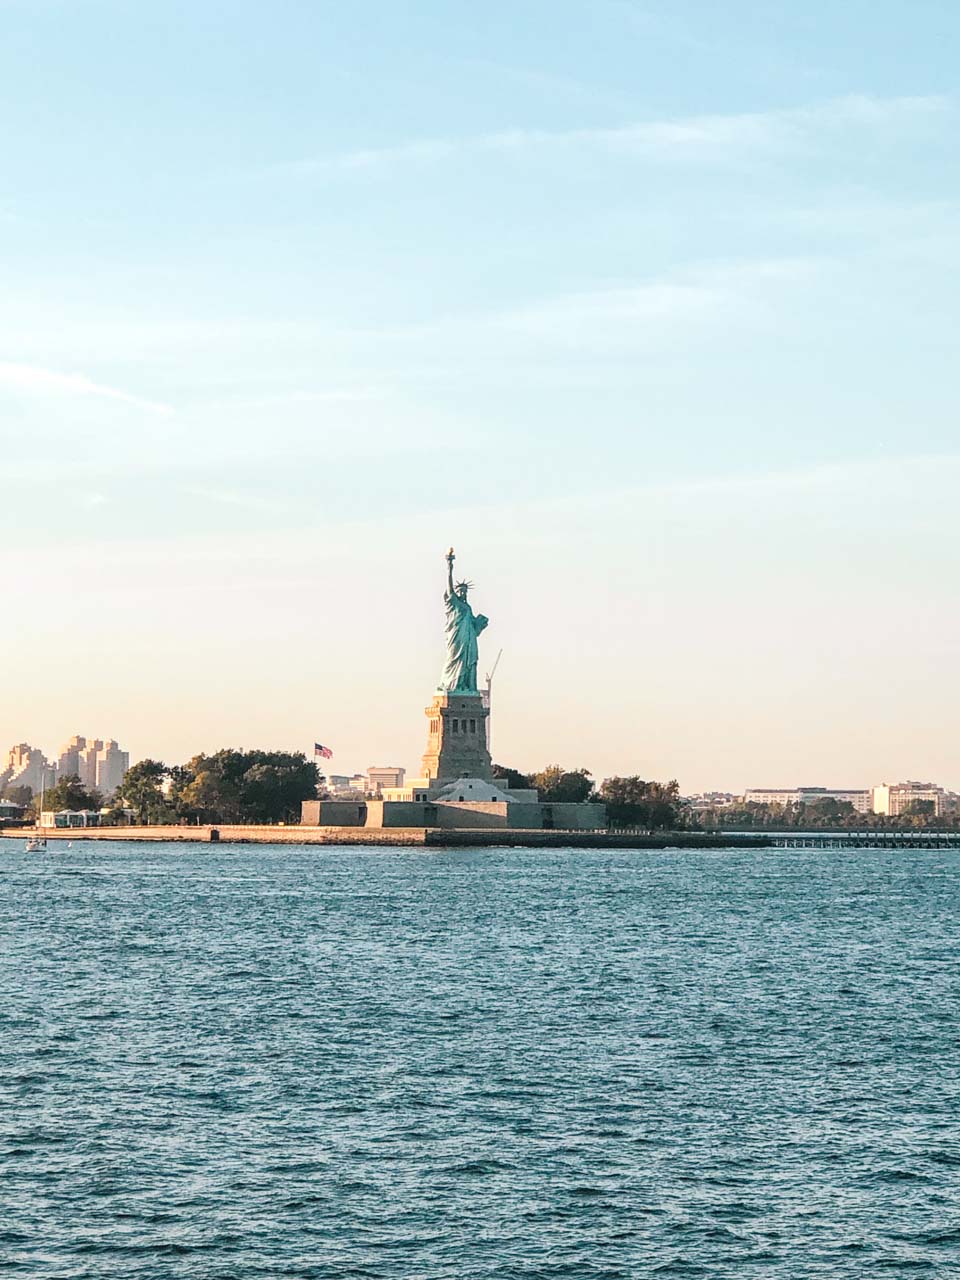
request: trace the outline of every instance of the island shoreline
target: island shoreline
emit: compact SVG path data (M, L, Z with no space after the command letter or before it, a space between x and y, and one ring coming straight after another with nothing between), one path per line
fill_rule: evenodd
M106 827L44 829L32 828L6 828L0 832L0 838L11 840L39 837L54 841L90 841L150 843L292 845L451 848L464 847L491 848L508 846L525 848L642 849L688 848L692 849L767 848L773 843L769 837L752 835L732 838L718 834L676 832L654 833L622 833L607 830L477 829L402 828L374 829L355 827L251 826L218 824L202 826Z

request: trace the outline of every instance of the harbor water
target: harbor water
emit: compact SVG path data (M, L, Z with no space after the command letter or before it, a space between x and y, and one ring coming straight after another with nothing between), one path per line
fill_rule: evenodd
M6 841L0 932L0 1266L35 1280L246 1280L255 1277L538 1280L648 1277L777 1278L960 1275L960 852L916 850L684 851L401 850L92 844L31 854Z

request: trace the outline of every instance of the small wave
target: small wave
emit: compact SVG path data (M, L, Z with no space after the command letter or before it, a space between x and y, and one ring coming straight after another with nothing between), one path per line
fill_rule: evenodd
M329 1195L316 1194L302 1197L297 1199L287 1201L282 1203L280 1207L285 1212L298 1212L305 1209L308 1209L319 1204L330 1204L332 1197Z
M0 1244L24 1244L29 1243L32 1237L25 1233L12 1229L0 1229Z
M960 1151L954 1151L940 1150L942 1151L931 1152L927 1157L932 1163L949 1167L953 1167L960 1166Z
M511 1170L515 1168L513 1164L491 1159L487 1160L476 1160L452 1167L449 1172L454 1174L477 1175L487 1175Z
M942 1246L960 1244L960 1223L943 1229L934 1231L914 1237L915 1242L931 1245Z
M31 1147L44 1146L64 1146L68 1139L62 1133L40 1129L28 1129L18 1133L7 1134L6 1140L20 1144L26 1144Z
M766 1212L764 1208L738 1202L718 1206L710 1211L713 1217L734 1222L748 1221L761 1216Z
M708 1269L700 1265L681 1258L669 1260L652 1268L650 1274L660 1276L693 1277L710 1275Z
M864 1180L869 1183L892 1184L904 1183L931 1182L930 1176L920 1172L904 1169L884 1169L871 1174Z

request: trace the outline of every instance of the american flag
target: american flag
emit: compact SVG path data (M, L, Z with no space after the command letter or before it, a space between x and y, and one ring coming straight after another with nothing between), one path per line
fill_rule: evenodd
M333 756L333 751L329 748L318 743L315 743L314 750L314 755L327 759L331 759Z

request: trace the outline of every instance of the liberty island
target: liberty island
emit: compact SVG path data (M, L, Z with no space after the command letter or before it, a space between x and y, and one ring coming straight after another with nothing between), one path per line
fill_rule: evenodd
M362 802L305 801L302 810L302 825L456 829L493 828L527 830L566 830L595 831L606 827L606 809L602 803L541 803L534 788L509 788L494 776L487 731L490 709L478 687L479 638L489 625L488 616L474 611L468 599L473 583L454 579L455 552L452 546L446 554L446 586L443 594L445 653L441 676L432 700L424 710L428 721L427 745L421 761L421 776L397 788L384 788L381 799Z
M76 776L81 803L65 795L58 813L39 796L42 814L31 829L22 820L23 808L0 827L0 835L21 838L68 836L79 839L283 843L417 845L471 844L488 847L509 831L511 844L557 848L558 837L572 847L726 847L814 847L952 847L960 837L956 831L857 830L825 831L798 831L794 823L779 831L768 823L740 831L719 825L691 828L675 808L653 822L628 788L649 785L635 778L605 780L598 795L589 781L585 790L557 794L548 769L536 776L494 767L489 749L490 677L483 691L478 682L481 639L491 622L471 605L472 582L455 578L456 555L452 547L446 552L441 627L444 645L440 675L425 713L429 728L419 776L405 783L405 769L370 770L388 775L360 794L317 792L326 780L298 753L220 751L213 756L199 755L176 771L157 761L144 760L128 772L122 808L92 805ZM295 788L282 813L263 812L263 791L238 797L234 781L248 770L269 770ZM932 792L923 784L878 788L896 799ZM175 772L179 778L176 796L162 790L163 779L172 784ZM196 778L205 779L201 795L190 794ZM36 753L24 746L18 752L32 761ZM537 630L549 643L549 628Z

